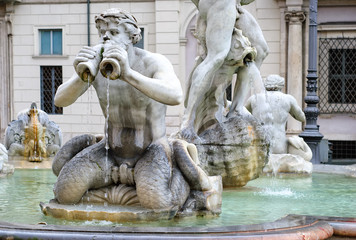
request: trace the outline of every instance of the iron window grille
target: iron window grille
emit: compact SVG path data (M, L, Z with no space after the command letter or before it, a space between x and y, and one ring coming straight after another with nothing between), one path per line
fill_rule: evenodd
M41 71L41 109L47 113L50 114L62 114L63 112L63 108L61 107L56 107L54 104L54 97L57 89L62 83L62 66L42 66L40 67Z
M332 140L330 141L332 144L332 158L335 159L356 159L356 141L340 141Z
M320 113L328 114L335 113L356 113L356 38L319 38L319 96L320 100L319 105Z

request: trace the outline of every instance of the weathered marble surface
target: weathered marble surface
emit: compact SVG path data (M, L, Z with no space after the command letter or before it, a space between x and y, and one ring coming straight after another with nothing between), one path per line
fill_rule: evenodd
M313 170L313 166L311 162L305 161L305 159L297 155L291 154L270 154L269 156L267 165L263 168L263 172L268 173L272 173L275 175L281 173L286 173L307 174L311 174Z
M4 145L0 143L0 171L3 167L4 162L8 162L8 154L7 150Z
M180 131L172 136L194 143L197 147L201 166L209 175L222 175L224 187L235 186L244 186L248 181L258 177L266 161L268 141L260 126L251 115L244 110L244 102L251 87L257 92L263 92L264 88L260 75L259 68L268 53L268 47L259 25L252 15L241 6L253 1L244 1L228 0L218 1L201 0L192 2L197 6L199 13L197 24L196 35L199 45L198 59L189 79L185 102L185 110ZM226 100L226 89L232 84L233 74L237 74L232 103Z
M240 187L246 185L248 181L252 180L258 177L267 161L268 153L268 142L261 126L253 116L238 116L231 117L225 122L215 125L211 128L205 131L199 135L201 142L196 144L199 154L200 166L210 175L218 175L222 176L223 184L224 187Z
M4 145L2 144L0 144L0 177L9 175L13 173L14 171L14 166L10 164L9 165L8 158L8 152Z
M88 204L109 204L139 206L144 209L153 209L172 213L182 216L187 213L200 214L204 212L219 214L221 210L222 185L220 176L210 178L199 166L195 146L179 139L168 140L165 130L166 105L176 105L180 103L183 95L180 83L174 72L172 64L163 56L132 46L141 39L140 29L133 15L120 9L109 9L95 17L100 39L96 47L83 47L74 60L75 74L58 88L55 98L55 105L65 107L73 103L92 85L95 89L106 121L104 140L88 134L73 138L60 149L53 161L53 171L58 177L54 190L55 199L61 204L69 205L84 202Z
M237 73L237 79L234 91L234 99L230 111L241 111L250 86L250 81L245 75L247 68L247 63L254 61L258 69L268 53L268 47L261 30L258 24L251 14L240 6L253 1L220 0L222 1L201 0L193 1L199 11L197 23L196 35L199 45L198 59L190 77L186 94L185 107L186 107L182 121L180 132L181 137L189 141L199 139L199 133L216 122L223 122L225 115L223 109L227 107L225 92L226 88L230 85L233 73ZM257 79L250 79L256 91L263 91L263 84Z
M304 113L293 96L280 92L284 85L284 78L277 75L269 75L265 81L265 87L267 92L263 94L261 93L251 96L246 103L246 107L263 125L264 130L267 132L270 144L270 154L269 162L263 172L272 172L277 173L281 172L304 173L310 174L312 171L312 165L310 161L312 157L312 151L302 138L295 136L287 137L285 130L286 124L289 114L297 120L305 123L305 117Z
M90 205L90 207L86 204L68 205L64 204L60 204L54 200L49 203L40 203L41 211L46 215L58 218L63 218L69 220L102 220L114 222L146 221L152 221L172 219L176 214L178 212L174 209L167 209L159 210L149 209L138 206L131 206L109 205Z
M114 222L147 221L154 221L165 220L174 218L198 216L216 216L220 214L221 210L222 197L221 194L222 191L221 178L217 176L218 177L209 177L214 186L213 187L214 191L207 192L206 202L201 203L208 208L202 207L198 210L192 211L190 204L194 204L194 196L191 196L186 202L187 207L182 209L175 208L157 209L150 209L142 207L137 196L130 196L130 200L136 204L123 204L123 202L117 201L115 200L122 199L121 197L116 198L120 193L113 189L109 192L106 192L106 189L92 190L85 195L83 197L80 203L75 205L69 204L59 204L57 200L52 200L48 203L40 203L41 211L46 215L58 218L64 218L68 220L102 220ZM112 186L112 188L122 188L122 184L117 186ZM199 192L194 191L190 194L199 194ZM126 195L131 193L123 189ZM135 193L134 188L131 187L131 191ZM106 194L110 195L109 197L104 195Z

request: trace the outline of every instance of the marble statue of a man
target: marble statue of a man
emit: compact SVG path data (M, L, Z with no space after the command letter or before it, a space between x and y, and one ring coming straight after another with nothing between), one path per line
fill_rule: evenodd
M309 147L302 138L295 136L287 137L285 129L289 114L294 118L302 122L305 122L305 115L304 113L297 103L296 99L291 95L282 93L281 91L284 85L284 79L278 75L269 75L265 81L265 87L267 92L253 95L247 100L246 107L263 125L270 139L270 155L268 167L271 163L271 158L278 158L280 162L282 159L286 159L286 164L274 164L285 169L280 169L277 171L292 171L311 172L311 165L310 161L312 157L312 153ZM300 166L302 170L295 170L296 165ZM286 158L282 154L294 155ZM296 159L292 156L298 156L302 159ZM291 163L293 166L294 170L291 170ZM302 164L294 164L296 161Z
M58 177L54 190L56 199L61 203L70 204L77 203L89 189L96 189L118 183L135 185L140 205L145 208L153 209L176 208L181 208L188 196L190 187L186 180L193 175L184 178L182 173L177 167L178 163L173 160L171 147L166 136L165 121L166 105L178 105L182 100L182 92L179 80L175 74L171 63L164 56L132 46L141 39L140 31L135 18L131 14L119 9L109 9L98 15L95 19L100 38L99 46L92 47L84 47L77 56L74 62L76 68L82 63L93 61L101 54L103 59L111 59L119 65L118 79L105 78L99 70L92 79L84 79L80 77L85 75L75 73L70 79L59 87L55 97L55 105L64 107L74 103L91 85L95 88L103 114L107 119L108 159L105 164L106 144L104 140L94 144L78 154L66 154L64 150L59 152L59 156L71 155L68 163L58 159L59 163L55 163L53 168ZM71 148L69 152L75 151ZM89 160L84 156L89 156Z

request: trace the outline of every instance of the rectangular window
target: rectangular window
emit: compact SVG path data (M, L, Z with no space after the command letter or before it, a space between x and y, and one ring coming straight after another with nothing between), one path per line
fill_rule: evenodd
M40 38L40 55L62 55L62 29L41 29L39 30Z
M330 49L329 52L329 103L356 103L356 67L355 63L356 59L356 49Z
M57 89L62 83L62 66L41 66L41 109L47 113L50 114L62 114L63 112L63 108L61 107L56 107L54 104L54 97Z
M321 38L319 42L319 91L320 101L319 106L321 113L356 113L356 38Z

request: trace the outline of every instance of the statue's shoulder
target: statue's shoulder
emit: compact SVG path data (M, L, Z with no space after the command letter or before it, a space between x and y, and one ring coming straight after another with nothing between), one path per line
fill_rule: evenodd
M159 66L164 66L168 64L171 65L170 61L163 55L159 53L154 53L144 49L136 48L135 51L136 52L136 56L146 64L153 64Z
M155 53L147 50L135 47L135 51L137 56L143 58L149 58L158 59L165 58L166 60L165 56L159 53Z

